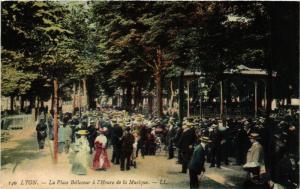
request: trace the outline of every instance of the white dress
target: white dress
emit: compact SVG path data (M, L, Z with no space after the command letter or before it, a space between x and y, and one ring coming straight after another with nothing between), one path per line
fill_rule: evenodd
M88 167L89 163L89 145L86 137L85 136L81 136L80 138L76 140L74 148L74 158L72 162L72 171L74 174L83 175L87 174Z

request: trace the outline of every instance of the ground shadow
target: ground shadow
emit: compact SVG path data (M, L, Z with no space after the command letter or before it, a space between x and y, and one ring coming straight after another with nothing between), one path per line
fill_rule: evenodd
M2 150L1 155L1 167L2 167L8 164L18 165L19 164L23 162L21 161L27 160L31 160L36 159L42 156L43 156L38 149L38 147L37 140L34 140L35 136L36 135L32 135L30 139L25 140L15 141L18 143L16 148L10 149L6 149Z

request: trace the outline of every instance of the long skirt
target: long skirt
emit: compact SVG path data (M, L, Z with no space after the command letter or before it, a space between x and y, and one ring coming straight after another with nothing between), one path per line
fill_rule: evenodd
M84 150L82 150L80 151L75 153L74 157L71 162L72 162L72 173L79 175L86 175L89 166L88 165L88 160L89 156L88 151Z
M97 148L96 147L94 156L93 161L93 169L105 169L110 168L110 163L108 159L107 150L104 148Z

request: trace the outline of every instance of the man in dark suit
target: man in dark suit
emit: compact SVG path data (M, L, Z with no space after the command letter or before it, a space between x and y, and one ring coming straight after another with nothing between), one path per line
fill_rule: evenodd
M205 166L204 168L205 158L205 150L206 144L210 142L209 138L207 137L203 137L199 140L202 142L196 146L192 156L188 168L189 168L190 186L191 189L197 189L199 186L198 175L199 175L203 172L205 172Z
M130 159L133 152L133 145L135 141L133 134L130 131L130 127L126 127L124 135L121 140L121 163L120 165L121 171L124 171L125 165L125 159L126 161L126 170L130 170L131 159Z
M115 122L113 122L114 124L112 131L112 140L113 150L111 162L115 164L119 164L120 162L121 145L121 138L123 134L123 130L121 126L120 126Z
M140 137L137 144L136 157L138 157L139 150L141 150L141 155L143 159L146 154L146 150L147 136L147 129L145 125L141 125L140 128L139 135Z
M167 136L168 152L169 152L168 155L169 153L168 159L172 159L174 156L174 148L173 143L174 143L173 141L176 134L176 130L177 128L175 126L174 122L172 121L169 122L169 127Z
M44 149L45 139L47 136L47 126L45 122L45 119L41 119L37 125L36 128L37 134L37 138L39 146L39 149Z
M187 167L192 155L193 151L193 145L196 141L196 133L194 128L192 128L192 123L188 122L185 122L183 125L183 131L178 143L178 147L181 149L182 155L182 161L183 159L182 165L182 169L181 173L186 173L187 171Z
M211 150L211 163L210 167L215 167L215 164L219 169L221 165L221 145L222 137L220 131L218 129L217 125L212 125L213 131L210 136L211 141L212 139Z
M179 141L180 137L181 139L182 131L183 131L182 127L180 123L176 123L176 128L175 135L173 139L173 142L176 146L178 150L178 159L177 163L180 164L182 164L182 155L181 150L178 145Z
M87 129L89 133L87 136L87 139L89 143L90 150L90 154L92 154L94 146L94 142L97 136L97 131L95 127L95 122L96 121L92 120L90 122L90 126L89 124Z

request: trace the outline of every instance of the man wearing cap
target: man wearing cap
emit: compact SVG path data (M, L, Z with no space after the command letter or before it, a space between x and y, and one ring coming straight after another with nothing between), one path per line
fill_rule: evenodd
M188 167L189 168L190 186L191 189L198 189L199 185L198 176L199 175L203 172L205 172L204 164L205 162L205 150L207 143L211 142L210 141L208 137L201 137L200 140L200 144L198 144L195 148Z
M182 161L183 159L182 165L182 169L181 173L186 173L187 171L187 167L192 155L193 151L193 145L196 141L196 135L195 130L196 129L192 128L192 123L188 122L185 122L183 125L183 131L178 143L179 148L181 149L182 155Z

